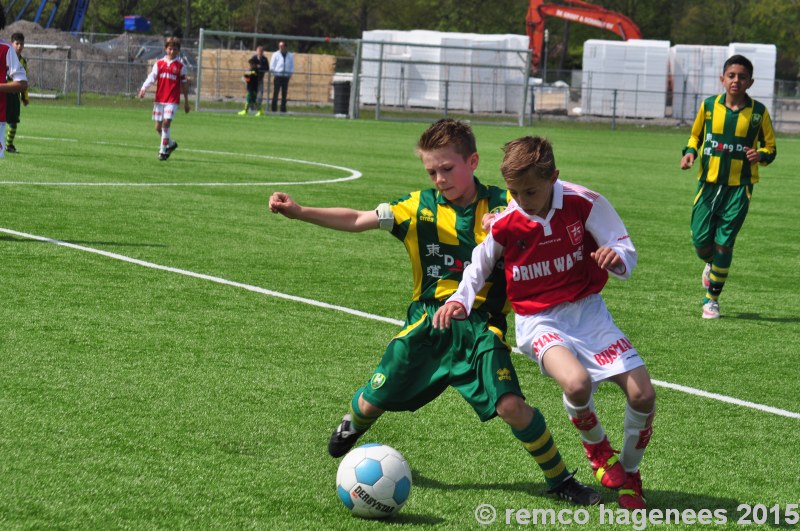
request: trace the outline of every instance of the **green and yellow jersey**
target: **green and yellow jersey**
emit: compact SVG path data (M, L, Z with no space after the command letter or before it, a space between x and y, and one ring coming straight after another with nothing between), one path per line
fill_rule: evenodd
M763 104L747 96L745 107L735 111L725 107L725 93L704 99L697 114L687 146L683 149L683 154L692 153L697 157L702 145L702 150L699 180L705 182L733 186L752 184L759 182L758 169L759 162L751 163L747 161L744 147L756 148L761 156L760 164L767 165L776 158L776 147L775 136L769 113Z
M463 208L453 205L435 189L414 192L391 203L394 219L392 234L404 243L409 256L413 272L413 301L443 301L453 294L461 280L464 269L470 262L473 249L484 240L487 234L480 226L484 214L502 212L508 204L507 190L492 186L484 186L476 178L477 196L475 203ZM506 298L503 266L501 262L491 273L484 288L478 296L474 306L497 316L506 314L510 309Z

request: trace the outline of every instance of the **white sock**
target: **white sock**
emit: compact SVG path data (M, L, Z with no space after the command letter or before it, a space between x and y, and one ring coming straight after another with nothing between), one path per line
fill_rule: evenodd
M563 402L566 410L569 415L572 422L578 430L583 441L592 444L600 443L606 436L604 429L596 415L595 406L593 396L586 405L581 406L577 406L570 403L566 396L562 394Z
M170 142L170 128L162 128L161 139L161 144L160 153L166 153L167 149Z
M655 408L650 413L643 413L635 410L627 403L624 420L624 441L620 455L620 461L627 472L636 472L642 460L646 446L649 444L652 433L652 423L655 412Z

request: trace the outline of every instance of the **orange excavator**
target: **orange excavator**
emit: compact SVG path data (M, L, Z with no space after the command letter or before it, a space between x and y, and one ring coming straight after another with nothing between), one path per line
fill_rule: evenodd
M526 29L529 40L529 47L532 51L532 68L535 73L541 61L544 43L545 17L555 17L608 30L620 36L624 40L641 38L641 32L637 25L625 15L579 0L564 0L564 5L547 4L542 0L530 0L528 12L526 18Z

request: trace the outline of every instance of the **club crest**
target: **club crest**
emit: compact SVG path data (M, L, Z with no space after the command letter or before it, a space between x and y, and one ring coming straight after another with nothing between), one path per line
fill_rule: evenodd
M386 378L384 374L380 373L375 373L371 380L371 386L373 389L377 389L384 385Z
M567 230L570 240L573 245L577 245L581 244L583 239L584 233L584 229L582 223L579 221L571 225L567 226Z

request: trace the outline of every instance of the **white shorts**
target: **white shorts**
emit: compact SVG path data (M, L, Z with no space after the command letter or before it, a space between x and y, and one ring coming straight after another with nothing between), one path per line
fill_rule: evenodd
M564 303L530 316L516 316L516 338L518 347L523 353L538 363L543 374L548 375L542 364L542 359L550 347L560 345L568 349L588 372L595 386L610 377L630 371L645 364L629 340L615 324L600 294L595 294L573 303Z
M155 103L153 109L152 115L153 121L161 122L165 119L172 120L178 109L178 104L170 103Z

